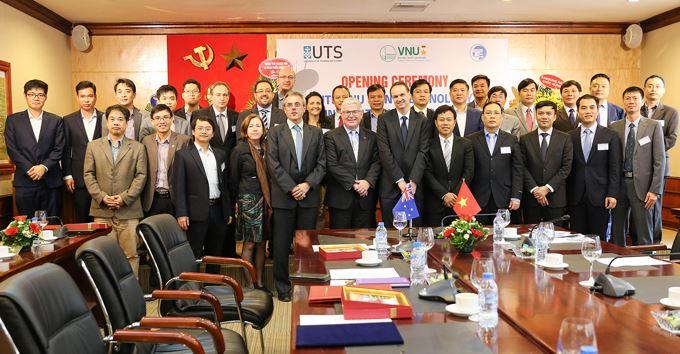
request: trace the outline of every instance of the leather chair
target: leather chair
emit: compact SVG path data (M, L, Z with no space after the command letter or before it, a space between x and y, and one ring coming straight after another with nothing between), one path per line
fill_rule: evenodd
M241 266L249 272L253 280L257 279L254 267L248 262L241 259L205 256L198 260L195 259L185 233L179 226L175 218L167 213L149 217L141 221L137 227L137 231L149 252L155 273L164 289L194 290L195 291L203 289L218 298L226 321L242 321L259 331L262 350L264 352L264 339L262 330L271 319L273 312L273 299L271 294L262 290L250 288L243 288L243 300L240 304L234 300L232 287L228 287L221 276L213 274L198 273L201 264L229 264ZM193 301L181 300L177 301L161 301L160 312L165 316L196 316L206 318L212 318L213 309L204 303ZM243 327L243 337L246 338L245 327ZM220 286L204 284L222 284Z
M152 326L157 322L172 320L189 320L199 323L207 320L200 318L146 318L146 299L125 255L115 239L104 237L100 237L87 241L76 250L76 261L83 270L92 285L105 318L107 335L120 328L134 328L140 326ZM238 333L227 329L221 329L220 343L215 343L210 332L193 330L185 331L200 341L204 349L209 352L236 354L247 353L247 349L243 340ZM190 300L198 298L212 298L216 310L220 310L219 303L213 296L202 292L180 291L161 291L153 293L148 299L181 299ZM113 351L122 354L143 353L152 352L151 348L129 345L120 347ZM238 294L241 289L235 289L234 294ZM166 352L171 348L163 348ZM219 328L219 322L214 326Z
M127 329L119 330L103 339L98 325L77 286L65 270L54 264L48 263L21 272L0 283L0 330L5 337L5 347L0 347L0 353L33 354L56 354L60 353L79 354L107 354L107 343L172 343L188 347L194 354L206 354L197 339L185 333L144 329L133 330ZM159 346L146 346L152 349L149 353L156 353ZM213 322L203 320L213 327Z

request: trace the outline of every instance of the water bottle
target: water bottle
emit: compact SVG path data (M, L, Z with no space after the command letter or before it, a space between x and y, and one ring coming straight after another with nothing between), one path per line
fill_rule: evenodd
M422 247L421 243L417 241L413 243L413 248L410 255L410 268L411 272L410 275L411 285L426 284L426 278L425 267L427 260L427 252L426 248Z
M480 327L485 329L497 327L498 322L498 289L493 277L493 273L484 273L483 276L478 293L479 315L478 313Z
M387 239L387 230L383 222L379 222L377 228L375 232L374 242L375 248L378 254L378 257L382 260L386 260L389 255L389 245Z
M504 223L502 217L497 213L495 218L493 221L493 242L496 243L501 243L504 239Z
M540 264L544 262L548 249L548 242L546 238L546 234L543 228L539 227L535 232L535 240L534 244L535 250L535 264Z

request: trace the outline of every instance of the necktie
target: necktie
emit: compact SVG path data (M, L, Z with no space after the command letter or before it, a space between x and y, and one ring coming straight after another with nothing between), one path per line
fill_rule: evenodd
M487 139L487 143L490 155L493 155L493 153L495 146L496 134L494 133L490 133L486 134Z
M576 119L574 114L574 110L573 108L569 110L569 120L573 128L574 127L576 126Z
M292 129L296 132L293 134L297 160L298 168L299 172L301 170L302 160L302 149L303 139L301 129L299 125L294 125Z
M531 108L527 109L525 116L525 121L528 131L532 131L533 129L533 121L531 109L529 109Z
M540 150L542 158L545 161L547 154L548 146L547 137L550 135L547 133L541 133L542 139L540 146Z
M220 134L223 141L224 141L226 134L226 126L224 123L224 114L222 113L221 112L218 116L218 125L220 130Z
M450 147L450 141L449 139L445 139L444 142L444 157L447 169L448 170L450 169L451 157L452 150Z
M583 150L584 158L587 162L589 155L592 145L592 140L591 131L590 129L586 129L583 131L584 137Z
M342 127L343 126L343 122L342 117L341 115L338 115L338 122L336 128L338 127Z
M406 146L408 133L408 128L406 122L408 117L404 116L402 117L401 118L402 122L401 124L401 128L402 142L404 147Z
M623 170L626 172L633 172L633 155L635 143L635 132L634 130L635 126L632 122L629 125L629 131L626 140L624 163Z
M260 110L260 113L263 125L266 128L268 128L268 119L267 117L268 111L264 109Z
M352 147L353 152L355 159L355 161L358 161L358 133L355 131L350 131L350 140Z

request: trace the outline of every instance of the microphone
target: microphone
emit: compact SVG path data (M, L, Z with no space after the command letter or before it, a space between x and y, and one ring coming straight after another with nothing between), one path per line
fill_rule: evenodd
M635 295L635 287L626 281L610 274L611 266L616 259L625 258L641 257L648 256L657 259L661 257L673 256L680 255L680 252L671 253L659 254L651 254L645 253L639 254L617 255L610 261L604 273L599 274L596 278L594 284L591 288L592 291L601 293L606 296L617 298Z
M458 291L454 284L456 280L460 278L459 272L451 271L451 280L448 279L447 270L447 266L441 264L444 275L444 279L422 289L418 293L419 298L432 301L443 302L449 304L455 303L455 297Z
M60 227L54 230L53 231L54 236L58 238L61 238L66 237L68 230L64 225L63 221L60 217L55 215L56 216L48 216L47 218L48 220L53 219L57 219L55 220L59 221Z
M547 222L553 223L557 222L566 221L570 220L570 215L566 214L562 216L548 221ZM530 229L529 233L529 237L531 237L535 228L540 225L540 221L539 223L537 223Z
M440 222L440 226L443 227L447 226L445 224L446 219L455 218L459 217L459 215L453 214L452 215L448 215L443 217ZM495 213L480 213L473 216L476 216L474 217L481 216L494 216L497 214Z

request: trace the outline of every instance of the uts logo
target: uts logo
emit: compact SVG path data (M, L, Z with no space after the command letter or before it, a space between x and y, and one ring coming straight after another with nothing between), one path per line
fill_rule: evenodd
M474 61L478 61L478 62L482 61L486 58L487 54L487 48L480 44L474 44L470 49L470 56Z
M316 46L303 46L303 57L304 61L311 62L338 62L342 61L343 55L342 46L338 45L320 45Z
M304 46L303 49L304 58L305 60L313 58L312 57L312 47L310 46Z
M395 48L391 45L387 45L382 47L379 54L380 54L380 58L385 62L391 62L395 60L397 56L397 52Z

